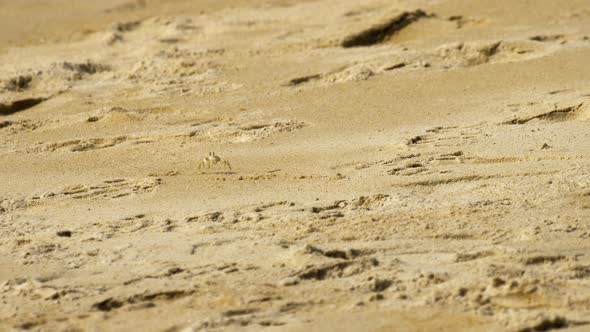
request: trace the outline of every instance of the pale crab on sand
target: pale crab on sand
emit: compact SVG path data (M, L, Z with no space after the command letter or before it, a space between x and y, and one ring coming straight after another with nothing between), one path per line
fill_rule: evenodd
M220 164L225 167L227 167L230 171L232 170L231 166L229 162L225 160L223 160L213 152L209 152L208 156L202 159L202 160L198 165L198 169L200 170L206 167L206 168L210 169L212 166Z

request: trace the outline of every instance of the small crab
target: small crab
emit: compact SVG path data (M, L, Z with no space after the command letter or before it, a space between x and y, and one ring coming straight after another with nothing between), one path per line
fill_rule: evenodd
M198 165L198 169L200 170L206 167L207 168L209 169L214 165L220 164L226 167L231 171L232 170L231 166L229 162L225 160L223 160L213 152L209 152L208 156L202 159L202 160Z

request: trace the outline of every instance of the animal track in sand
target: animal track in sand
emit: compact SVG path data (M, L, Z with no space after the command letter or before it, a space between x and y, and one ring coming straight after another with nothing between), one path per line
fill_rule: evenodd
M24 131L32 131L42 127L44 122L36 120L15 120L17 121L9 120L0 121L0 129L12 135L14 135Z
M238 329L245 326L257 326L261 329L269 327L286 325L286 323L274 319L270 319L262 315L258 318L256 314L259 310L256 308L243 308L239 309L233 309L222 313L221 317L211 318L191 324L182 331L207 331L224 329ZM285 312L289 310L286 307L284 311L279 309L279 312ZM294 305L293 308L298 307Z
M378 266L379 262L375 259L368 259L370 260L348 261L344 261L310 266L303 269L292 274L291 277L295 277L301 280L321 280L333 278L338 278L349 277L369 270L373 267Z
M170 268L169 268L164 272L157 274L153 274L147 275L129 280L124 282L123 285L129 285L134 284L147 279L163 279L186 272L188 272L186 270L178 267L172 267Z
M537 145L538 140L543 139L550 141L550 137L560 130L558 126L579 126L578 121L567 121L585 119L586 114L583 103L521 118L527 122L536 120L538 125L544 124L546 128L542 130L536 128L532 130L532 134L517 127L508 126L498 123L484 123L463 127L437 127L426 130L418 135L410 136L405 145L399 144L393 147L394 155L389 158L385 156L380 160L351 162L332 167L332 169L343 169L355 174L359 171L377 176L387 174L393 177L392 187L429 188L441 186L485 186L492 181L508 182L515 181L531 181L535 178L546 179L550 176L562 172L563 168L559 166L560 162L572 161L572 165L583 167L590 159L590 155L574 154L571 149L553 147L549 144ZM522 145L515 146L511 151L496 151L490 147L503 143L506 136L524 140ZM577 204L581 207L588 204Z
M529 39L533 41L542 42L550 42L561 41L565 39L565 36L561 34L555 34L553 35L538 35L530 37Z
M33 78L31 75L18 75L18 76L8 79L3 82L3 89L7 90L8 91L19 92L27 89L29 86Z
M294 272L281 283L288 285L293 285L305 280L321 280L335 278L349 277L354 275L363 273L375 267L379 266L379 261L372 257L363 257L371 252L354 249L342 250L337 249L329 250L323 250L313 246L306 245L302 248L294 251L288 260L288 263L298 268L298 271Z
M120 137L108 138L97 138L81 139L69 140L61 142L48 144L38 147L30 149L31 151L36 152L52 152L62 150L68 150L72 152L81 152L106 148L113 147L126 141L130 138L126 136L118 136Z
M79 63L75 63L65 62L62 64L63 68L68 71L72 71L79 75L80 79L82 74L89 74L89 75L101 72L111 70L110 66L93 62L89 60L85 62Z
M100 138L83 138L45 144L26 149L27 152L56 152L65 151L78 153L115 147L124 143L133 144L151 143L155 140L163 140L167 139L176 140L190 140L221 143L246 143L261 140L279 133L291 132L305 127L308 123L291 120L286 121L278 120L250 122L243 124L232 122L221 122L212 120L198 123L189 127L183 126L171 126L170 128L138 132L134 134ZM121 117L132 117L139 121L150 116L146 113L128 112L109 111L106 115L90 116L91 122L108 121L117 121ZM27 122L19 122L20 126L16 127L17 122L6 121L2 123L1 130L8 129L15 133L19 130L28 129L33 131L40 125Z
M0 198L0 213L16 210L20 210L43 203L43 201L48 200L79 199L92 199L96 198L103 199L114 199L129 196L133 194L142 194L154 191L162 182L161 178L152 177L141 179L122 179L106 180L100 183L91 185L85 184L71 186L55 191L49 191L42 194L36 194L20 198Z
M83 289L73 286L57 286L44 284L46 281L39 278L32 279L18 278L17 279L7 280L0 286L0 290L4 295L8 294L21 299L26 298L35 301L57 302L60 301L71 301L88 294ZM17 325L20 326L31 325L36 324L41 325L45 323L42 319L39 321L30 321Z
M244 124L232 123L234 122L217 124L218 123L211 123L199 126L199 129L192 131L190 136L202 140L214 142L243 143L255 141L263 139L277 133L289 132L303 128L307 125L305 122L291 120L287 121L276 120L269 122L252 122Z
M327 85L350 81L364 81L374 76L394 71L429 70L444 70L455 69L493 63L499 63L528 60L540 57L564 47L563 45L544 44L527 40L503 40L494 41L456 42L442 45L428 51L401 51L396 48L380 52L378 55L374 55L368 60L361 58L348 64L340 66L333 70L320 73L316 73L294 78L283 84L284 86L295 87L307 85Z
M489 251L479 251L473 252L457 253L457 255L455 261L458 263L467 262L471 261L485 258L490 257L495 255L496 254L492 251L487 250Z
M252 225L259 227L267 227L276 223L280 223L286 220L303 220L322 221L329 222L345 216L350 217L358 216L368 211L380 211L385 209L392 204L396 204L397 200L392 198L389 195L379 194L367 196L362 196L349 200L339 200L327 205L320 206L312 205L304 207L297 203L284 201L260 205L249 206L227 211L215 211L186 217L184 222L191 223L199 223L208 226L212 226L229 227L238 229L242 227L252 227Z
M155 307L157 302L167 302L193 295L197 290L171 290L152 292L147 291L124 298L116 298L110 297L95 303L92 305L92 309L106 312L118 309L124 306L135 306L137 309Z
M325 73L316 74L295 78L290 80L284 85L293 87L314 82L319 84L324 85L349 81L363 81L368 79L376 74L376 71L367 65L360 64L358 65L345 66Z
M121 220L106 221L98 224L94 224L103 237L107 238L111 238L119 236L123 236L139 232L141 233L149 230L157 232L170 232L176 227L175 222L169 219L163 221L156 221L152 218L148 217L143 214L141 214L134 216L125 218Z
M587 111L588 107L583 107L585 103L579 103L579 104L562 108L557 108L557 105L555 105L555 109L551 111L525 117L519 117L505 122L502 124L519 125L524 124L534 121L559 122L563 121L580 119L584 119L584 120L590 116L589 112Z
M441 63L445 68L466 67L474 66L489 63L499 63L517 61L522 61L540 57L555 50L548 46L542 46L535 43L524 40L508 40L504 41L486 41L465 43L461 42L444 45L437 48L434 54L439 58Z
M527 265L553 264L554 263L566 259L566 257L562 255L548 255L538 254L540 255L535 255L523 258L522 260L522 264Z
M340 200L336 201L329 205L325 206L315 206L311 207L310 212L317 214L327 211L347 209L351 211L362 210L372 210L376 208L382 208L386 206L390 202L392 198L388 195L384 194L376 194L371 196L360 196L356 198L349 201L345 200Z
M128 179L122 179L106 180L99 184L91 185L78 185L65 188L63 191L55 193L55 196L60 197L65 197L77 199L98 198L118 198L134 194L139 194L153 191L161 182L161 178L147 178L138 180Z

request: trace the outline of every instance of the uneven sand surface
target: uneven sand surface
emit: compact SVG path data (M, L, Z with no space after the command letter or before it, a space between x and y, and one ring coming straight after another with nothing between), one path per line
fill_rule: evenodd
M512 331L590 331L590 2L586 0L369 0L135 0L80 1L68 0L0 0L0 331ZM220 162L200 171L197 166L212 151L232 167Z

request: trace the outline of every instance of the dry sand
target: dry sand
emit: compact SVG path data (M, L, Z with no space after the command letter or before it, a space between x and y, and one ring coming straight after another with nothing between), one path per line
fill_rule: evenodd
M546 331L556 329L583 331L590 329L590 8L589 0L404 0L315 0L146 0L142 1L0 0L0 330L46 331ZM232 165L231 171L220 162L201 172L197 167L210 150Z

